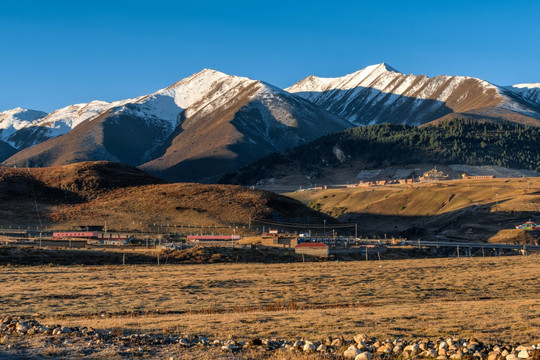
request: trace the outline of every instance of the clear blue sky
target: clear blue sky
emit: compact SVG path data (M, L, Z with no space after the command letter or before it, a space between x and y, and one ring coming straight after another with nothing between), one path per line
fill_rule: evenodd
M540 1L530 0L379 1L258 0L228 1L111 1L92 0L49 1L0 0L0 112L18 106L47 111L71 104L99 99L111 101L153 92L205 68L213 68L224 72L263 80L281 87L286 87L308 75L338 76L353 72L373 63L386 62L402 72L428 75L449 74L476 76L500 85L528 82L540 82Z

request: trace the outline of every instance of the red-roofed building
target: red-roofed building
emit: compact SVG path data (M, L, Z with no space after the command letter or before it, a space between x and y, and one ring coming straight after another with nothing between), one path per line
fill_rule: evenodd
M299 254L305 254L313 256L322 257L328 257L329 255L329 246L323 243L315 242L313 243L302 243L298 244L295 248L295 252Z

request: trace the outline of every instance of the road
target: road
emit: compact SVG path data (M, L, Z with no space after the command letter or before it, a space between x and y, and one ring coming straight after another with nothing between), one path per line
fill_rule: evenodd
M461 248L474 248L497 249L507 249L520 250L524 249L529 250L540 250L540 245L530 245L510 244L488 243L466 242L440 241L434 241L408 240L403 242L407 245L415 246L432 247L450 247L455 248L459 246Z

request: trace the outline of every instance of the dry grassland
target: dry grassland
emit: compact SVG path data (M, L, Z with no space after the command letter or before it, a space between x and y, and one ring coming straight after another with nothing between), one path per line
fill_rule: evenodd
M540 211L540 178L520 178L514 179L457 180L410 185L393 185L359 188L336 189L297 192L285 194L306 203L312 201L320 203L323 211L328 212L335 208L344 207L350 212L406 216L431 216L459 210L474 205L490 205L493 211L530 211L535 212Z
M520 242L520 233L498 235L499 231L511 229L533 217L535 221L540 211L540 178L516 178L508 179L458 180L408 185L393 185L357 188L319 190L288 193L286 195L317 208L322 212L338 218L342 221L359 222L359 230L367 234L382 233L397 235L426 237L441 233L454 238L477 241L500 241L502 236L507 242ZM421 228L421 235L416 231Z
M373 336L437 337L446 335L475 336L481 339L527 342L538 341L540 337L540 255L526 257L478 258L278 264L230 264L196 265L68 267L0 267L0 315L24 315L41 314L46 323L62 323L68 325L143 331L157 331L204 335L222 338L227 336L243 338L252 336L289 338L303 336L314 339L329 335L351 335L363 331Z

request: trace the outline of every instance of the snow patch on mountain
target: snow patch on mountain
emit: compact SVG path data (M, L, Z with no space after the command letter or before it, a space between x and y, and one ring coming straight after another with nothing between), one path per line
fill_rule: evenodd
M424 75L403 74L386 64L382 63L369 66L352 74L334 78L320 78L312 75L285 89L325 108L331 112L358 125L397 121L413 125L418 125L453 112L460 112L487 107L499 106L524 115L538 117L537 109L529 109L527 104L516 102L514 97L509 95L507 89L474 77L441 75L430 78ZM530 101L539 101L540 90L531 83L520 87L527 92L526 98Z
M226 104L229 99L239 94L241 88L259 83L258 81L243 77L228 75L218 71L209 69L204 70L180 81L165 89L160 90L156 93L165 96L170 96L179 108L186 109L185 117L190 117L196 114L205 115Z
M528 101L532 102L536 105L540 105L540 83L525 83L521 84L516 84L511 86L507 86L504 88L515 93L522 98Z
M18 108L13 109L2 112L0 112L0 139L6 141L12 134L28 125L32 124L45 117L48 113L40 111L27 109L18 107Z

